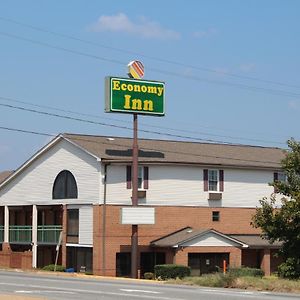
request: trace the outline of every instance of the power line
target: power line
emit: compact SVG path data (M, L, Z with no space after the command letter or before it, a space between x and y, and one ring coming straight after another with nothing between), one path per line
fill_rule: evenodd
M157 148L142 147L138 148L141 150L158 151L158 150L167 153L179 154L183 155L200 157L204 157L218 159L226 159L234 161L238 161L251 162L258 163L277 164L280 162L276 161L265 161L257 160L241 159L234 157L218 156L202 154L190 153L182 151L175 151ZM44 136L51 136L53 137L58 136L52 134L26 130L13 128L5 127L0 126L0 129L4 130L13 131L21 133L25 133ZM88 142L97 144L102 143L100 144L108 145L112 146L112 142L105 142L101 141L101 142L86 138L79 137L74 134L70 134L73 135L71 140L75 140ZM132 147L131 143L127 145L125 144L121 144L115 143L113 144L114 146L123 147Z
M261 87L252 86L244 84L239 83L235 83L217 80L213 80L199 77L197 76L168 71L155 68L148 68L148 70L158 73L166 75L189 79L197 81L226 86L235 87L241 89L252 91L267 93L278 96L283 96L295 98L300 98L300 93L291 92L283 90L273 89ZM120 65L126 65L126 63L118 60L106 58L91 54L63 47L51 45L51 44L35 40L4 32L0 32L0 35L15 39L24 41L50 48L70 53L77 55L108 62Z
M79 38L78 37L57 32L40 27L31 25L11 19L5 18L0 16L1 21L9 22L20 26L29 28L33 30L42 32L50 34L56 36L79 42L106 49L128 54L135 55L153 60L183 67L197 70L212 73L220 74L236 78L249 80L261 82L283 86L288 87L296 88L300 88L300 86L296 85L289 84L281 82L269 80L264 79L255 77L242 75L229 72L218 71L210 68L203 67L191 65L171 60L147 55L137 52L115 47L113 47L106 45Z
M0 106L12 109L15 109L28 112L39 114L61 118L76 121L88 123L96 125L107 126L105 127L110 127L132 131L132 127L124 126L102 122L94 121L87 119L73 117L65 115L55 114L57 113L52 113L35 109L31 109L20 106L13 105L0 103ZM145 133L150 134L154 134L158 135L178 138L198 141L202 141L214 143L229 144L233 144L233 143L218 140L208 139L183 135L168 133L160 131L155 131L143 129L139 129L139 131ZM268 141L261 140L261 142L269 143L268 142ZM243 145L239 143L234 143L236 146L237 144L241 145ZM282 143L278 142L278 144L284 144L286 143Z
M0 103L0 106L23 111L35 113L65 119L82 122L109 127L133 131L131 127L123 126L101 122L94 121L86 119L79 118L47 112L34 109L31 109L19 106L7 104ZM160 131L153 131L142 129L138 130L141 132L160 135L185 139L193 140L210 142L214 143L229 144L233 144L231 143L222 141L207 139L200 138L187 136L173 134L167 133L163 133Z
M182 132L186 133L199 134L210 136L220 137L232 139L236 139L255 142L258 142L274 144L280 144L285 145L285 143L276 141L271 141L259 139L254 139L242 137L236 137L225 135L221 135L209 133L186 130L179 129L167 127L158 126L141 123L139 124L142 125L149 127L169 130L174 131ZM81 116L97 118L98 120L99 116L94 115L76 112L75 111L62 109L56 107L41 105L36 104L28 102L18 100L6 97L0 96L0 99L2 99L6 101L24 104L29 105L40 108L48 109L58 111L69 113ZM128 124L132 124L128 121L118 120L119 119L101 117L103 119L120 122Z
M53 137L54 135L46 133L39 132L26 130L22 129L11 128L7 127L0 126L0 129L5 130L16 132L25 133L37 135Z

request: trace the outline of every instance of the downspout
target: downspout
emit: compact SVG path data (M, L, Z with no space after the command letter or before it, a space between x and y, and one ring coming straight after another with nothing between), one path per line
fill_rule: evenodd
M109 164L104 164L104 184L103 199L103 203L102 222L102 270L103 274L102 275L104 276L106 272L106 246L105 248L106 240L106 206L107 188L107 168Z

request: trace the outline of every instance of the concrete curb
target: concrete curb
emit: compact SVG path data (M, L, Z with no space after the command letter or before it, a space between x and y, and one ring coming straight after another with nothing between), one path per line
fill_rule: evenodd
M35 274L42 275L47 275L61 277L81 278L86 279L96 279L100 280L102 279L114 281L131 281L147 283L157 283L164 284L164 282L162 281L155 280L137 279L121 277L104 276L96 275L89 275L78 273L59 272L45 271L39 269L33 270L31 269L27 270L19 269L1 268L0 271L14 272L19 273Z

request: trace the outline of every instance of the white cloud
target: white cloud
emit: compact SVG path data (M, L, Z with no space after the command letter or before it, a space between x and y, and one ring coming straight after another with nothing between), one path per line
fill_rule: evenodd
M241 64L239 67L240 70L246 73L247 73L255 69L256 67L257 66L253 63L243 63L245 64Z
M131 21L123 12L118 14L109 16L105 15L100 16L98 20L88 28L92 31L97 32L103 32L107 31L112 32L124 32L128 34L135 35L138 37L153 39L179 39L181 34L170 29L163 28L158 22L149 20L144 17L140 17L136 22Z
M195 31L193 34L194 37L197 38L206 38L214 35L218 33L217 29L213 28L208 28L207 30L203 30Z
M293 110L299 110L300 106L299 102L294 100L292 100L288 102L288 107Z

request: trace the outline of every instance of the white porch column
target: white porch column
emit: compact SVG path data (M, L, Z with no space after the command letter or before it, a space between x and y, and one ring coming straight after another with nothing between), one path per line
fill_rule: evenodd
M35 268L37 267L37 206L35 205L33 205L32 210L32 267Z
M4 243L9 243L9 210L8 206L5 206L4 209Z

